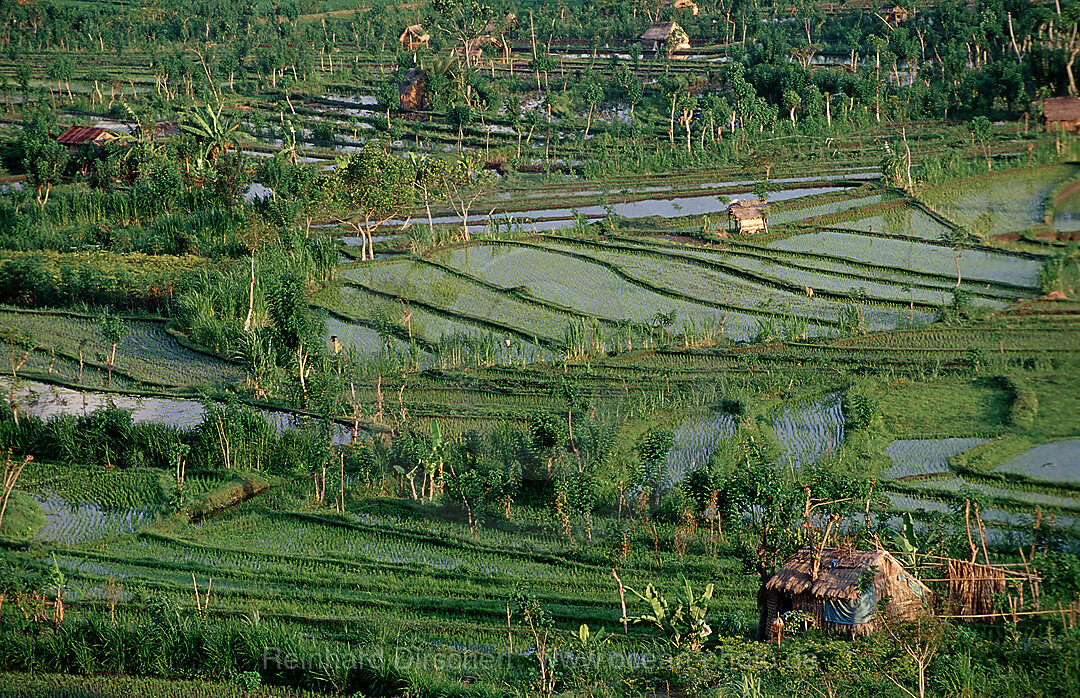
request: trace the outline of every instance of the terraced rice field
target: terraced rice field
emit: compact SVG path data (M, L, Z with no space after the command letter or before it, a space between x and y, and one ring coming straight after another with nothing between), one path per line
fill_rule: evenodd
M844 424L840 394L830 394L820 399L799 405L785 406L773 415L770 420L773 432L782 449L781 462L798 467L811 465L837 450L844 441Z
M243 367L186 348L165 331L164 323L133 320L127 320L128 332L117 347L114 378L163 387L188 387L198 385L232 384L245 378ZM0 331L18 336L29 336L31 344L37 346L36 355L25 367L43 374L49 372L49 365L68 380L100 385L105 371L105 357L112 349L102 332L98 318L64 314L0 311ZM78 368L80 352L86 368L80 372Z
M703 415L691 415L682 420L674 432L674 443L667 455L664 487L672 487L677 485L697 468L707 467L710 458L721 442L734 436L735 432L735 417L725 412L713 412Z
M895 237L907 237L933 241L938 241L952 229L924 211L912 205L899 204L872 214L833 224L837 228L882 234Z
M994 235L1027 230L1043 223L1043 217L1047 196L1063 181L1075 175L1080 169L1074 165L1058 165L983 177L928 189L920 195L922 199L951 220L977 234Z
M37 537L42 540L67 545L73 545L99 539L132 534L140 528L153 520L157 512L152 508L105 509L95 503L87 502L75 504L54 496L35 497L45 514L46 524Z
M866 262L911 270L924 274L953 279L957 278L954 251L949 247L863 234L826 230L817 232L800 234L769 244L779 250L827 255L858 263ZM959 266L962 278L966 277L971 283L980 282L988 286L1007 284L1018 287L1018 295L1034 295L1038 288L1040 262L1036 259L979 249L962 250Z
M859 208L874 206L899 200L901 196L892 192L879 192L863 196L847 198L833 201L811 202L804 204L795 203L784 206L777 206L769 213L768 222L771 227L775 227L821 217L833 215Z
M1022 474L1031 478L1051 482L1080 484L1080 438L1055 441L1037 446L1015 457L997 469L1002 472Z
M971 493L976 496L982 495L998 500L1012 500L1033 511L1035 507L1072 510L1080 510L1080 496L1070 496L1066 494L1053 494L1021 487L1001 487L978 481L970 481L959 476L916 481L908 485L913 489L929 492L945 492L957 494Z
M909 439L892 441L884 451L892 461L892 465L881 474L882 479L916 478L922 476L944 474L949 472L949 458L986 442L984 438L972 438L953 437L940 439Z
M55 385L19 379L15 390L16 400L22 410L45 419L58 415L86 415L96 410L113 406L130 412L133 422L154 422L182 428L193 428L202 423L206 411L203 403L193 400L154 396L141 396L76 390ZM281 430L304 424L304 418L285 411L258 410ZM338 425L335 438L339 444L351 440L351 432L343 425ZM6 395L10 390L11 378L0 378L0 390Z

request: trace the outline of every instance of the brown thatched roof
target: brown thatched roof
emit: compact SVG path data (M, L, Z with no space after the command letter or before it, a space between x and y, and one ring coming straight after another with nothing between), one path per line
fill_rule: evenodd
M811 579L811 556L809 548L802 548L784 563L768 581L765 586L767 590L784 592L791 595L809 592L814 597L826 599L854 599L861 593L860 581L871 568L878 568L874 577L875 587L880 586L881 577L894 577L904 570L899 562L885 550L872 550L868 551L834 548L825 549L821 554L820 568L817 580Z
M736 200L731 203L728 210L729 214L740 221L749 219L764 218L767 214L767 207L763 202L752 200Z
M1062 121L1080 121L1080 97L1058 97L1043 100L1043 108L1045 117L1047 122Z
M515 13L511 12L502 17L504 29L512 29L517 26L517 22ZM498 17L494 17L488 21L481 33L484 34L492 34L498 29L499 19Z
M653 22L640 37L641 40L652 41L664 41L678 25L674 22Z

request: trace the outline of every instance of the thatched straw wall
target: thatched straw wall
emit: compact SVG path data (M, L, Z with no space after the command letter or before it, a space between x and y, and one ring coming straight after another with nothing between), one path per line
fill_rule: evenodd
M871 582L877 600L888 598L887 612L895 618L910 618L921 612L931 593L927 587L907 572L893 556L883 550L865 551L842 549L827 549L822 552L816 579L812 577L813 560L809 549L803 548L785 562L765 584L759 597L761 615L758 636L762 639L775 639L772 621L787 610L802 610L813 614L819 627L843 634L862 635L876 631L875 619L855 624L834 623L825 621L825 603L832 601L851 601L857 599Z
M947 560L948 580L948 611L949 615L964 616L986 616L997 612L993 599L993 594L1003 594L1007 591L1005 573L1002 568L982 565L962 560Z

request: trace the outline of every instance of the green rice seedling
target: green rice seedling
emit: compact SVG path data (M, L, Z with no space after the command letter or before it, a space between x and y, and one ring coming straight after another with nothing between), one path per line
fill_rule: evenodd
M892 460L892 466L880 475L884 479L913 478L923 476L949 473L949 458L969 449L986 442L984 438L962 438L952 437L943 439L910 439L893 441L886 447L885 452Z

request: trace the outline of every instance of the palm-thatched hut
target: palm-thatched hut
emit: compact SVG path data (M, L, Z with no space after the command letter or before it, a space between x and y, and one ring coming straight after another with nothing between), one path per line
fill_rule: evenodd
M1080 132L1080 97L1061 97L1045 99L1043 103L1043 111L1048 131L1054 128Z
M517 27L516 13L511 12L499 17L494 17L488 21L480 34L490 35L511 30Z
M735 232L742 234L750 234L760 232L768 233L767 219L768 209L764 202L753 200L735 200L730 205L728 209L729 223L733 221Z
M423 47L425 48L429 47L430 34L424 31L421 25L417 24L407 26L403 31L399 37L399 42L404 48L411 49Z
M661 51L671 52L691 49L688 33L674 21L670 22L653 22L640 37L643 51L647 53L657 53Z
M906 22L910 16L909 10L900 5L891 5L881 9L881 14L887 23L893 26Z
M884 550L857 550L838 548L824 548L815 562L810 548L802 548L785 562L762 586L759 592L759 618L758 639L775 641L783 623L776 623L788 611L806 611L814 617L819 627L838 633L854 636L870 634L876 630L875 614L880 600L888 598L886 609L895 618L911 618L922 612L931 595L929 588L905 570L893 556Z
M423 108L427 85L427 74L425 70L413 68L406 73L403 81L398 84L399 96L399 110L404 111L415 111Z
M675 10L690 9L693 16L699 16L699 6L692 0L663 0L661 4L661 8L671 8Z

